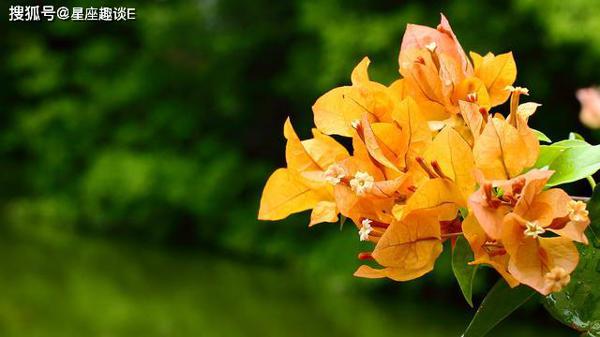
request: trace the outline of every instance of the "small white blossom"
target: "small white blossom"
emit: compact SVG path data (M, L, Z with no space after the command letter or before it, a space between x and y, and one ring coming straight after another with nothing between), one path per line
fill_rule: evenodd
M535 221L531 222L527 221L525 225L526 225L526 229L524 231L525 236L532 237L530 238L536 239L542 234L545 232L545 229Z
M345 178L346 174L345 169L340 165L336 163L331 165L330 165L324 173L325 180L330 183L330 184L335 185L339 184L343 178Z
M437 47L437 46L435 42L432 42L430 43L425 46L429 51L434 52Z
M372 231L373 230L371 226L372 220L368 219L364 219L361 223L362 226L359 232L360 241L367 241L369 235Z
M569 217L571 221L578 222L583 222L588 221L588 217L589 213L586 208L586 204L584 202L580 201L571 200L568 205L569 211Z
M515 92L525 95L529 95L529 91L527 88L516 86L518 87L516 87L509 85L505 87L505 89L506 91Z
M350 182L351 189L358 195L363 195L367 192L373 187L374 183L374 178L367 173L362 171L357 171L354 177Z

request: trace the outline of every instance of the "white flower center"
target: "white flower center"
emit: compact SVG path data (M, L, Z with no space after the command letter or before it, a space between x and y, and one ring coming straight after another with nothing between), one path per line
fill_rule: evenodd
M437 46L435 42L432 42L428 44L424 47L427 48L430 52L434 52L437 47Z
M325 180L331 184L336 185L340 183L341 179L343 179L346 175L345 169L340 165L336 163L337 164L334 164L330 165L324 173Z
M362 226L359 232L360 241L367 241L369 235L372 231L373 230L371 226L372 220L368 219L364 219L361 223Z
M366 172L358 171L350 182L351 189L358 195L363 195L371 189L374 183L374 178Z
M518 87L515 87L510 85L505 87L505 90L511 92L516 92L520 94L527 95L529 95L529 91L527 88L516 86Z
M525 225L526 225L526 229L524 231L525 236L533 238L533 239L537 239L539 236L545 232L545 229L541 226L540 226L536 221L532 222L527 221Z

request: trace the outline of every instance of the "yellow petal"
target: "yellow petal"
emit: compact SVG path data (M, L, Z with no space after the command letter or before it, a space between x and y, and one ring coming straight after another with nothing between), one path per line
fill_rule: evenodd
M400 101L406 98L408 94L407 91L406 84L404 79L400 79L395 81L389 86L390 90L396 97Z
M284 125L284 135L287 140L286 149L286 161L290 169L300 172L307 171L317 171L322 169L307 152L304 147L293 128L289 118L288 118Z
M443 173L453 181L461 192L465 200L473 191L475 187L475 179L473 175L473 170L475 166L474 160L471 148L465 140L451 127L445 127L435 138L423 157L429 162L436 160L440 166Z
M415 101L412 98L408 97L402 101L398 107L398 109L393 112L392 117L398 124L401 128L404 135L401 140L405 142L404 149L404 158L400 157L398 164L402 167L407 167L407 163L412 159L422 154L427 147L431 143L432 133L426 120L421 112L421 110Z
M284 218L291 214L313 208L322 198L314 191L302 183L294 173L288 169L281 168L275 171L269 178L264 188L260 203L258 219L263 220L279 220Z
M356 89L349 86L343 86L331 90L319 98L315 103L312 108L314 115L314 121L317 128L325 134L330 135L334 134L349 137L351 136L353 130L351 125L352 121L359 119L366 112L364 107L357 103L360 98L356 96Z
M386 276L397 281L405 281L419 277L432 270L435 262L442 250L442 246L440 238L440 227L437 215L436 210L422 210L415 212L407 217L402 221L394 221L386 230L373 252L373 256L378 263L383 266L389 268L386 273Z
M479 57L476 62L474 58L475 68L475 76L483 81L489 94L491 106L496 106L503 103L508 99L510 92L505 90L506 86L512 85L516 78L517 71L515 62L513 57L512 52L507 53L496 56L490 53L483 58Z
M361 61L354 69L352 72L351 76L351 80L353 85L357 85L364 84L370 81L368 73L368 68L370 64L370 61L368 57L364 57Z
M466 205L465 201L460 192L454 183L445 179L438 178L429 180L422 185L417 190L408 200L404 212L405 216L416 210L431 209L444 205L448 205L452 206L452 210L446 213L440 220L451 220L455 218L457 213L458 208Z
M470 95L476 98L476 102L479 106L489 110L491 106L490 103L490 98L489 94L485 85L479 78L475 77L470 77L464 79L455 89L453 95L453 102L467 101Z
M349 157L349 154L346 148L331 137L323 134L316 129L313 129L313 134L314 138L308 140L302 141L302 144L309 155L318 165L322 170L326 170L331 164L341 161Z
M459 101L459 109L465 123L471 132L473 139L473 143L477 140L481 134L485 125L484 119L480 111L480 107L476 104L464 101Z
M312 226L319 223L326 222L338 222L338 212L337 207L335 202L329 201L319 201L315 206L312 211L309 226Z
M380 139L377 136L374 132L368 120L365 115L361 121L361 125L363 130L364 140L369 153L375 160L384 166L396 171L400 171L395 163L398 159L395 153ZM386 136L394 137L394 134L386 134ZM386 131L390 131L387 128ZM402 136L399 133L398 136Z
M533 102L528 102L521 104L518 107L517 112L525 121L529 120L527 119L536 112L537 108L541 106L541 104Z
M515 128L502 118L495 117L488 122L479 138L475 143L473 150L476 165L483 173L487 179L508 179L519 175L530 163L530 156L527 146L519 133Z

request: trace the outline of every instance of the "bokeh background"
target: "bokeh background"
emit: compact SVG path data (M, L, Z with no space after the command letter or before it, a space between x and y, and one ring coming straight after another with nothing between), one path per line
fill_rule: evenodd
M574 95L575 89L600 83L600 2L573 0L454 1L450 2L329 0L284 1L184 0L102 2L93 4L137 7L137 21L105 23L63 22L18 23L8 22L8 4L48 4L87 7L92 3L66 0L56 3L26 1L5 3L0 29L0 306L0 336L230 336L458 336L474 312L464 303L450 269L447 252L439 259L436 271L419 280L406 283L354 279L351 275L359 263L355 253L365 249L352 225L326 224L307 230L308 213L277 222L256 221L260 191L270 172L284 164L283 120L290 115L301 137L308 137L312 121L311 106L320 94L349 80L351 69L366 54L372 59L372 78L388 84L397 77L397 54L406 23L438 24L440 11L447 15L464 48L482 53L514 51L519 71L517 84L530 88L530 99L544 104L530 123L556 141L576 130L596 144L598 137L578 123L579 106ZM493 331L493 336L575 336L574 332L554 321L534 300ZM481 271L475 288L478 303L497 276ZM572 186L573 193L590 193L584 186Z

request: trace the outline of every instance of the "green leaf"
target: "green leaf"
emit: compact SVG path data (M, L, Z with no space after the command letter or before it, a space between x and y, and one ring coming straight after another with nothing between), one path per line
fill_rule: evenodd
M483 337L494 327L511 313L532 297L536 293L533 289L523 286L519 286L511 289L504 279L500 279L492 288L483 301L462 337Z
M467 264L475 259L474 258L473 253L465 237L459 236L456 241L452 257L452 269L465 299L470 306L473 307L472 292L473 283L477 269L477 265L474 266Z
M540 153L537 161L534 167L539 168L547 167L567 148L565 147L550 145L541 145L540 148Z
M553 142L549 139L549 137L545 135L545 134L540 131L533 129L532 130L537 137L537 139L541 142L545 142L549 143Z
M544 306L554 318L580 332L587 332L589 336L600 336L600 286L600 270L598 269L600 265L600 250L592 245L578 245L580 252L580 261L578 267L572 275L570 283L560 292L551 294L544 299Z
M469 213L468 208L464 207L460 207L459 210L459 214L462 220L466 219Z
M592 175L600 169L600 145L594 146L589 145L587 146L578 146L567 148L560 153L548 166L549 170L554 170L555 172L548 182L548 186L553 186L576 181Z
M570 131L568 140L580 140L585 141L583 137L579 134L575 132L571 132Z
M576 147L592 146L590 144L583 140L577 139L568 139L566 140L561 140L550 145L553 146L559 146L567 148Z
M585 233L592 244L587 246L577 245L580 252L580 261L576 270L572 273L570 283L560 292L545 297L543 302L546 309L559 321L581 332L586 332L585 336L600 336L600 282L600 243L595 233L600 233L600 188L596 188L588 204L589 215L592 222Z

